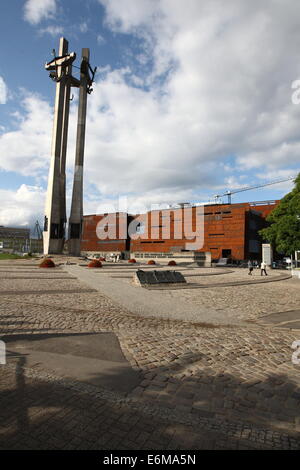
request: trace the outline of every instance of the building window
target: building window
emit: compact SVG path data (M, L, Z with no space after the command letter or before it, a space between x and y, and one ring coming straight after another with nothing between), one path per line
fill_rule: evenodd
M249 240L249 252L254 253L259 253L260 251L260 244L258 240Z
M231 255L231 249L223 249L222 252L222 257L225 258L229 258Z

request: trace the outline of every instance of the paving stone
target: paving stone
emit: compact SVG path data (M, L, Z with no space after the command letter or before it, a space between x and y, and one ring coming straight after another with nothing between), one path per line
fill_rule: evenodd
M98 292L84 292L84 286L75 279L36 280L8 279L5 285L5 291L14 283L13 289L29 292L21 296L4 295L3 290L0 297L0 335L19 334L33 335L43 332L50 334L112 331L116 333L124 353L134 368L141 372L141 383L133 392L116 404L116 396L109 391L92 389L76 383L67 384L60 378L18 366L16 361L3 369L0 386L0 419L5 428L0 434L0 448L62 448L129 448L182 448L183 441L199 448L259 448L300 449L298 416L300 380L298 370L291 362L291 343L299 338L296 332L251 324L247 326L239 324L217 328L208 328L183 321L141 317L132 314ZM253 305L253 313L247 308L247 319L256 319L263 309L276 306L277 299L284 298L287 309L300 299L292 284L281 281L276 283L276 291L270 283L254 289L247 285L238 291L244 305ZM215 301L230 305L236 288L226 287L221 291L205 289L203 304ZM163 427L159 442L156 436L163 423L179 423L190 440L183 440L176 434L165 434L167 427ZM198 294L185 291L185 293L172 293L174 300L181 294L189 301L197 303ZM54 296L46 292L48 285L54 290L66 289ZM267 428L268 433L260 431L254 436L252 429ZM31 432L30 437L25 429L29 421ZM246 424L251 427L244 432L242 427ZM239 312L236 319L243 318Z

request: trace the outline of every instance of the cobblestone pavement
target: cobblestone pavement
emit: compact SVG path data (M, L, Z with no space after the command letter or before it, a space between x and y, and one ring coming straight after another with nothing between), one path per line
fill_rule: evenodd
M18 266L18 275L26 268L35 279L8 279L0 296L0 334L5 341L5 335L73 333L112 331L117 334L123 351L133 368L141 372L140 385L128 394L116 392L69 380L26 367L26 356L19 355L0 367L0 449L257 449L300 449L300 366L292 363L292 342L300 338L297 331L250 323L248 328L237 324L229 327L195 324L189 322L137 317L98 292L86 290L88 286L70 277L63 269L40 271L27 263L0 264L1 275L13 271L12 266ZM285 301L282 310L293 310L300 286L289 280L255 287L255 299L250 286L223 288L228 290L223 300L227 308L234 295L242 297L246 305L268 305L268 313L279 311L277 303L284 296ZM219 294L214 288L209 297L212 303ZM24 291L23 295L12 296L13 291ZM186 295L194 295L194 291L180 291ZM252 316L249 307L249 319L257 318L257 312ZM57 293L54 298L50 291Z
M210 285L213 287L202 289L180 289L160 290L167 299L180 300L202 307L213 308L224 312L224 316L229 312L235 312L236 320L255 320L271 312L280 312L298 309L300 304L300 285L299 280L294 279L290 279L284 282L263 282L263 285L258 285L256 281L275 280L282 274L287 275L287 271L269 271L267 278L260 276L260 270L254 270L253 276L248 276L248 269L232 269L224 270L220 268L209 269L209 268L189 270L185 268L182 272L186 278L188 282ZM241 282L248 282L248 285L236 286L221 286L221 284ZM123 283L131 283L127 273L127 278L123 279ZM121 269L119 276L125 276Z
M227 287L218 288L214 287L209 289L193 290L186 292L169 291L165 295L174 297L174 301L181 296L188 302L192 302L198 305L213 306L221 310L228 310L235 311L237 319L255 320L271 312L279 312L291 310L299 308L300 300L300 281L295 279L291 279L286 281L271 283L265 283L262 285L255 284L253 286L250 284L235 288ZM230 280L227 275L226 281ZM243 276L246 277L246 272Z

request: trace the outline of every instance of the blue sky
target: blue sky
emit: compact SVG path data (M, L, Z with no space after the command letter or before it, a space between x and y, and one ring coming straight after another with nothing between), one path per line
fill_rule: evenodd
M203 1L193 0L36 0L11 0L2 6L0 21L0 184L0 225L31 225L37 219L42 219L51 147L52 118L55 88L44 68L45 62L51 60L51 49L57 49L60 36L65 36L69 42L69 50L80 56L81 47L90 47L92 65L98 67L94 92L89 96L85 159L85 214L118 208L118 197L128 197L128 210L137 211L149 208L150 204L203 201L227 190L294 175L300 170L300 106L292 103L292 82L300 78L300 7L296 0L264 2L241 0L224 5L220 0ZM293 186L290 182L234 195L233 202L281 198ZM71 106L67 171L67 197L70 202L75 149L77 96L75 91Z

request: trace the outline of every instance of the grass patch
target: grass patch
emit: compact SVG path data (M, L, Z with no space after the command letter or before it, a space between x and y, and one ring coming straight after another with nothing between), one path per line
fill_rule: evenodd
M32 257L26 256L21 256L16 254L4 253L0 253L0 260L18 259L27 259Z

